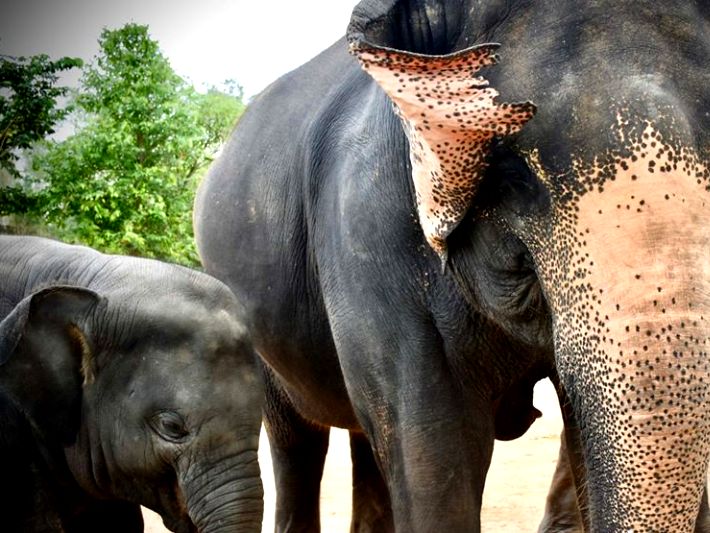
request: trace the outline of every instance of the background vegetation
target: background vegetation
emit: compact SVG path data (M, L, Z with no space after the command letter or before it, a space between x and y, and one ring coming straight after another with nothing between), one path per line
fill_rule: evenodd
M12 214L15 225L72 242L82 243L106 252L153 257L195 266L199 261L194 247L191 219L192 203L197 183L244 109L241 89L231 81L221 90L213 88L202 94L175 73L144 25L128 24L117 30L104 30L99 38L100 52L93 62L84 67L79 89L69 95L68 103L60 108L57 100L68 93L66 88L56 87L58 71L82 67L81 60L66 58L53 62L45 56L26 58L0 57L0 87L6 94L0 102L0 165L12 178L12 186L0 187L0 215ZM76 131L62 140L48 139L58 122L70 114Z

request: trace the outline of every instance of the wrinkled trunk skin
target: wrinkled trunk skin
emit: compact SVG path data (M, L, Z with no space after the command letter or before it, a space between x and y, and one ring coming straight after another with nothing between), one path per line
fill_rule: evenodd
M263 491L256 449L240 453L231 460L222 460L214 466L205 468L202 464L190 466L181 483L186 499L187 508L191 519L200 533L243 532L260 533L263 514Z
M588 474L589 505L592 531L672 531L678 533L694 531L710 453L710 432L707 409L709 375L708 350L710 343L710 198L707 169L693 151L665 139L647 123L627 158L615 158L610 165L576 169L588 189L575 191L574 207L559 211L547 245L534 250L554 317L558 370L580 425Z

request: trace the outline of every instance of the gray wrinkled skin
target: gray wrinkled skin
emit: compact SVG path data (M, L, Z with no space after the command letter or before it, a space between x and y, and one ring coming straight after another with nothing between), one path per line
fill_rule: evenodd
M226 287L203 273L146 259L104 255L84 247L70 246L40 238L0 236L0 423L4 429L0 438L0 500L3 505L3 521L10 531L127 532L144 530L139 505L144 505L161 514L167 527L176 532L260 531L263 504L257 450L263 390L247 331L236 318L238 303Z
M195 216L197 241L206 270L230 286L244 306L244 320L267 367L267 423L277 479L277 530L317 530L318 486L329 425L350 429L354 444L354 531L479 531L481 496L494 438L513 438L524 432L537 415L531 404L532 383L551 375L563 400L569 460L575 477L560 497L575 489L586 529L597 532L706 530L707 505L700 511L710 446L707 409L710 277L708 272L710 129L708 2L521 1L363 0L354 10L347 36L305 65L281 78L254 100L198 192ZM532 102L537 112L515 135L494 138L482 146L453 112L472 112L477 125L499 116L470 102L456 108L455 95L476 95L476 91L443 92L461 82L462 75L427 68L447 64L443 56L488 43L500 43L500 61L479 72L502 104ZM375 70L370 77L348 50L383 50ZM423 221L416 207L428 173L432 200ZM507 133L506 121L523 124L504 114L494 131ZM452 122L461 125L456 140L443 133ZM440 110L453 110L445 125L435 120ZM421 138L407 134L413 123L422 129ZM417 64L423 79L405 70ZM445 244L427 235L449 234ZM444 272L433 247L446 259ZM441 176L446 170L473 176ZM461 138L472 139L467 155Z

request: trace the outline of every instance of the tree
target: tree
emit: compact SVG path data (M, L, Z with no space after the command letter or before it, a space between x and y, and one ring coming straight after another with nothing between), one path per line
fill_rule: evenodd
M54 126L68 114L69 108L59 106L58 100L67 95L68 87L57 86L59 73L82 65L81 59L65 57L53 62L46 54L29 57L14 57L0 54L0 171L5 171L10 178L20 179L21 174L17 167L18 151L30 148L34 143L54 133ZM0 182L0 216L26 212L33 206L33 198L18 186L11 186Z
M204 168L212 159L215 153L232 131L237 117L241 116L245 108L243 101L242 87L228 82L227 93L212 87L205 94L197 93L193 94L197 119L204 128L199 144L202 148L203 159L196 161L196 169Z
M243 108L240 97L212 91L201 95L177 75L161 52L157 42L151 39L146 26L129 24L117 30L104 30L99 38L100 54L84 72L75 104L83 114L84 125L78 133L61 142L51 142L34 158L35 186L43 187L41 216L62 239L85 243L103 251L153 257L189 264L198 263L192 235L191 208L198 177L225 138Z

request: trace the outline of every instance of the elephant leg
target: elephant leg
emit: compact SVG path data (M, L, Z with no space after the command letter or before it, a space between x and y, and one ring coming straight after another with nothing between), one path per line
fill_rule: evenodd
M702 498L701 503L699 514L695 526L695 533L710 533L710 509L708 505L708 494L707 483L706 483Z
M303 419L296 411L284 392L276 385L272 376L267 376L266 397L266 404L264 412L264 422L270 445L276 490L275 533L320 533L320 519L319 510L320 486L329 439L329 428L318 426Z
M493 447L492 405L488 404L488 412L479 404L456 403L444 397L446 390L440 384L452 389L452 384L437 380L435 387L410 387L403 399L397 399L397 407L378 419L365 419L369 439L376 444L374 448L384 472L392 506L393 519L398 531L417 533L440 531L480 533L480 513L483 489ZM425 399L437 398L436 405L423 405ZM379 415L375 407L367 415Z
M583 533L584 530L578 504L575 483L570 465L564 431L560 439L560 448L556 468L548 494L545 509L545 514L539 528L538 533Z
M587 472L583 452L583 446L580 429L574 414L571 403L564 388L555 372L550 378L555 387L557 392L564 424L564 428L561 438L561 454L565 452L567 467L576 496L578 515L581 521L583 531L590 531L589 499L587 491Z
M339 352L348 389L362 428L370 443L389 492L393 519L398 531L421 533L437 531L476 533L480 531L480 509L485 478L492 453L494 432L493 409L489 394L463 385L452 372L445 354L437 342L437 330L427 330L427 325L414 324L401 307L398 315L407 327L416 328L420 335L404 336L388 330L395 322L391 320L372 322L367 313L348 315L348 327L339 338ZM368 326L359 328L356 321L362 317Z
M394 531L394 526L389 495L386 485L374 457L369 441L362 433L350 432L350 441L352 464L353 491L351 533L385 533Z

